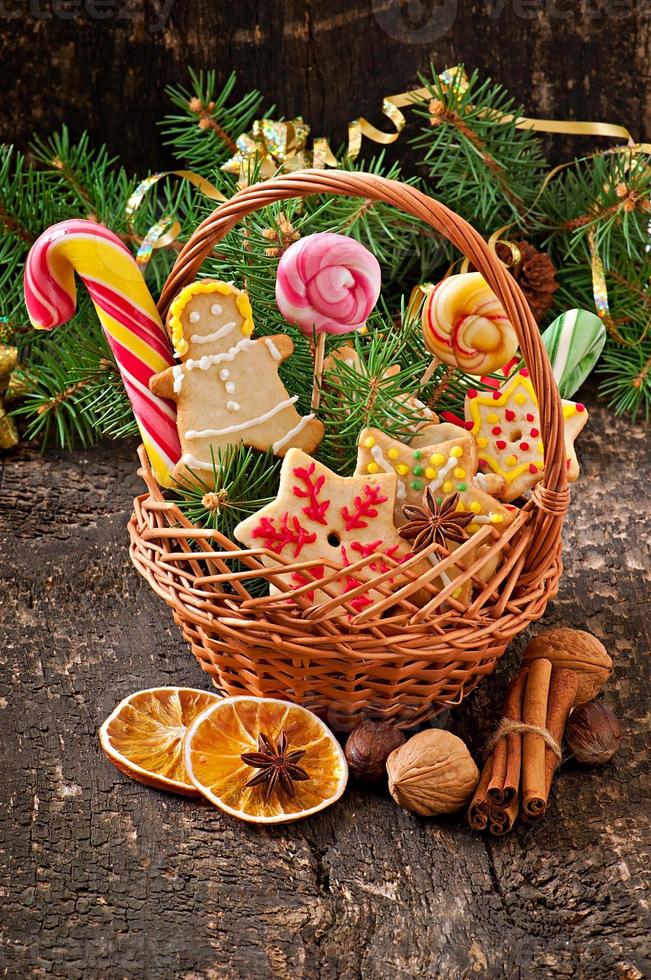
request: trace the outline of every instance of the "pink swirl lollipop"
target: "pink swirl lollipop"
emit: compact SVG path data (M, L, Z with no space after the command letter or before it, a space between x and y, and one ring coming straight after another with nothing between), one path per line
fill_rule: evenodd
M378 261L367 248L349 237L328 232L314 234L298 240L283 253L278 266L276 284L276 300L278 308L287 321L296 325L304 334L321 333L341 334L353 331L364 325L379 296L381 284L381 273Z

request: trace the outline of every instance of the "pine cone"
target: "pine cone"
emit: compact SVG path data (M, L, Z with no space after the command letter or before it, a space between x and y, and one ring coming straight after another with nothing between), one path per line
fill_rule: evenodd
M540 252L526 241L521 241L511 243L520 251L520 260L514 264L512 252L505 243L497 243L496 250L498 257L507 264L509 270L520 286L528 302L536 321L540 323L551 306L554 294L558 288L555 267L547 254Z

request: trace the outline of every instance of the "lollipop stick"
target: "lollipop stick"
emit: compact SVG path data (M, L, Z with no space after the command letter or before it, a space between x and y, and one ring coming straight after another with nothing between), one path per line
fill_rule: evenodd
M444 362L432 354L432 358L428 366L422 376L419 383L419 389L422 389L430 380L439 366L444 363Z
M320 399L323 369L325 348L326 333L322 332L317 335L317 339L314 354L314 375L311 404L312 411L318 410L320 403Z

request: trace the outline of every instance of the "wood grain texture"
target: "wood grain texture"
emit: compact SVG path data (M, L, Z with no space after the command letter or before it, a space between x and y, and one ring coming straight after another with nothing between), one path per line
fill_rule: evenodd
M648 549L640 506L651 474L645 432L593 405L591 421L579 444L584 473L576 487L565 539L566 573L542 626L582 626L601 638L616 662L604 699L618 714L626 733L620 756L602 772L565 765L556 779L548 816L540 825L495 842L469 831L462 817L425 821L399 809L385 793L351 787L341 803L308 822L261 830L237 823L207 806L145 788L120 775L101 754L95 731L117 702L132 690L164 683L205 687L208 681L184 645L168 611L128 563L126 526L132 495L140 490L132 444L106 445L85 453L18 451L4 461L0 515L0 623L2 782L5 804L0 811L1 975L5 977L247 979L258 978L541 978L571 977L636 980L651 974L645 894L649 875L649 741L646 723L649 683ZM516 669L524 637L504 657L495 676L485 681L451 717L440 719L468 741L475 756L497 720L507 682Z
M646 0L364 0L284 0L280 2L200 0L6 0L0 6L0 56L2 60L0 139L25 149L34 131L46 137L65 121L76 137L86 128L96 143L105 141L136 172L159 168L171 161L155 124L169 109L164 85L186 81L186 67L215 68L222 84L232 69L238 70L240 93L256 86L285 118L302 113L317 134L331 136L335 147L346 138L346 122L361 114L387 129L380 111L381 97L411 87L432 62L439 71L460 61L506 85L531 115L599 119L625 123L637 139L651 138L651 89L648 66L651 49L651 8ZM554 141L554 155L579 151L587 144Z

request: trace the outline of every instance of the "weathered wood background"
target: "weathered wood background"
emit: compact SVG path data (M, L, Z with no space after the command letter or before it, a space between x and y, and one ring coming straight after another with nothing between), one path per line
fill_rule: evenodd
M147 789L121 776L101 754L95 730L120 699L133 690L162 683L207 686L207 680L182 641L169 612L128 563L126 526L132 496L140 490L132 445L105 445L87 453L17 451L3 464L0 526L0 660L4 677L0 703L3 803L0 818L2 892L0 974L12 978L184 978L188 980L388 978L587 978L635 980L651 976L647 904L649 824L649 556L644 504L651 475L645 430L614 418L590 399L591 421L580 442L583 475L575 489L565 539L566 576L541 626L580 626L600 636L615 659L615 674L603 697L621 719L627 735L615 763L599 772L565 765L557 779L548 816L541 825L497 841L469 832L462 817L425 821L399 809L386 794L352 787L339 804L305 823L263 830L239 824L207 806ZM498 718L507 680L515 672L524 638L513 644L493 677L485 681L447 721L476 753Z
M532 114L570 118L606 119L625 123L636 138L651 137L651 91L648 68L651 51L651 5L645 0L320 0L64 0L4 0L0 5L0 101L0 140L26 147L34 131L45 137L65 121L75 136L86 128L97 143L104 141L135 171L144 172L169 162L155 123L169 110L164 85L185 81L187 67L216 69L222 83L233 68L238 72L240 93L257 86L286 118L302 113L318 133L333 137L335 146L345 139L347 121L361 114L386 127L379 110L382 96L410 88L432 60L438 70L461 61L505 84ZM554 153L561 153L564 144L555 141Z
M651 976L645 891L648 881L649 556L644 524L650 469L644 431L594 405L592 419L580 445L583 469L566 532L566 575L542 625L579 625L599 635L614 656L617 672L604 697L621 718L627 734L617 762L600 772L565 766L556 783L549 815L542 825L495 842L469 832L461 817L427 822L400 810L383 793L351 788L342 803L307 823L261 831L236 823L207 807L146 789L121 777L101 755L95 730L120 698L135 689L162 683L207 685L165 608L129 566L126 529L132 495L140 490L132 445L106 445L85 453L39 453L27 446L5 459L0 477L0 637L3 806L0 810L0 976L81 978L348 978L579 977L630 980ZM216 69L222 82L235 66L241 92L257 85L285 116L303 113L318 131L340 142L348 119L362 113L378 123L380 96L409 87L431 58L439 69L462 60L507 84L532 114L625 121L636 137L651 135L650 18L647 0L404 3L360 0L258 2L86 0L8 0L0 6L0 139L25 147L34 131L45 137L65 120L75 136L85 128L140 173L168 162L154 123L167 109L164 84L183 81L186 65ZM477 752L497 720L507 681L516 668L522 637L487 681L447 721Z

